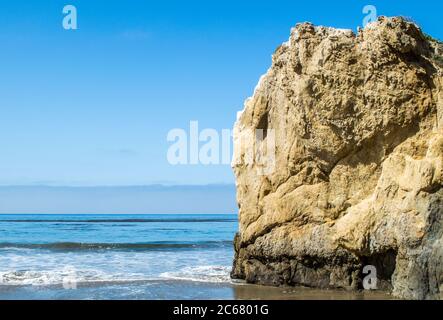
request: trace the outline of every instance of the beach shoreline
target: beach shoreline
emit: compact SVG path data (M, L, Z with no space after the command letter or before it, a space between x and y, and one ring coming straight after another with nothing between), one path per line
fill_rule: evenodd
M246 301L251 300L391 300L395 298L385 292L379 291L358 291L315 289L302 287L272 287L241 283L217 283L175 280L152 280L154 281L112 282L95 282L78 284L74 290L68 290L61 285L43 286L0 286L0 299L5 300L124 300L129 300L242 300Z

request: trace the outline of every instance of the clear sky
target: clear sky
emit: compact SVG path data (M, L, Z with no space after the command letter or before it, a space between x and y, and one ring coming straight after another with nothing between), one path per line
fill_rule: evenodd
M316 24L355 29L362 24L364 5L376 5L379 15L403 15L412 17L428 33L443 39L440 16L443 12L443 1L275 1L249 1L232 0L178 1L95 0L49 1L18 0L0 2L0 185L120 186L124 185L233 183L234 179L229 166L170 166L165 157L170 144L166 139L167 132L174 128L188 128L190 120L198 120L201 128L230 129L244 101L252 92L259 78L269 67L274 49L289 37L290 28L299 22L310 21ZM62 8L68 4L76 5L78 12L78 30L68 31L62 28Z

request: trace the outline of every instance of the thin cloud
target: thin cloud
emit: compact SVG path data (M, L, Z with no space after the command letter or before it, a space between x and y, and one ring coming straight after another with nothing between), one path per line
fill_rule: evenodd
M138 156L139 154L139 152L137 150L129 148L108 149L102 148L98 148L97 151L101 154L103 154L107 156L118 156L131 157Z

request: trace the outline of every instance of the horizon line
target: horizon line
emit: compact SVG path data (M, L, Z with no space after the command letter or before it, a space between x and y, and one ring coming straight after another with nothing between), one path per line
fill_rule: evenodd
M28 188L32 187L53 188L133 188L156 187L172 188L175 187L227 187L236 186L236 183L219 183L197 184L167 184L158 183L154 184L136 184L130 185L132 184L124 185L99 185L101 184L93 185L59 185L37 184L16 184L0 185L0 188Z

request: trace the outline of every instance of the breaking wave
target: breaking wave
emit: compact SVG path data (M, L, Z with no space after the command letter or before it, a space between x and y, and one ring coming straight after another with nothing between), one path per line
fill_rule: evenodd
M230 274L231 268L226 266L197 266L193 267L186 267L178 271L160 273L160 277L166 279L201 282L224 283L231 282Z
M0 243L0 249L16 248L31 249L65 250L69 251L86 250L109 250L113 249L118 250L118 249L131 250L149 250L172 249L213 248L220 248L234 245L232 241L202 241L204 242L188 243L168 243L164 242L152 243L88 243L66 242L46 243L38 244L16 243Z

